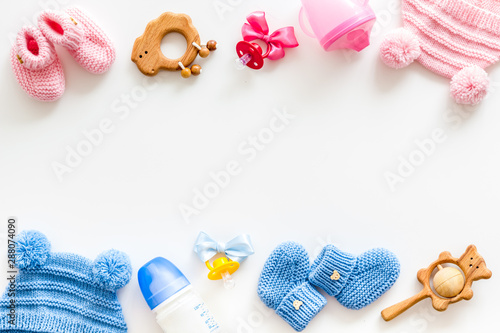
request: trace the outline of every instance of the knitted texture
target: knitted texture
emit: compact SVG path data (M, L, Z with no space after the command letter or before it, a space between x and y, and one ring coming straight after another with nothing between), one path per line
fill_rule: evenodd
M368 251L357 257L342 251L332 245L327 245L314 261L309 278L311 284L324 290L331 296L335 296L338 301L344 306L351 309L360 309L370 304L376 300L389 289L390 289L399 276L400 270L400 265L396 256L388 250L382 249L375 249Z
M309 323L323 308L326 304L326 300L307 280L310 269L310 264L308 254L302 246L293 242L285 242L277 247L270 255L265 264L259 280L258 289L258 294L263 303L267 306L275 310L278 315L297 331L302 331Z
M411 53L416 54L416 60L429 70L447 78L452 78L465 68L476 67L484 69L498 61L500 56L500 2L496 0L402 0L403 22L404 29L414 37L405 35L402 43L401 34L389 34L381 47L381 58L388 65L395 68L400 68L412 62ZM462 91L452 93L458 102L464 104L474 104L480 101L486 93L484 86L483 74L473 70L466 73L473 78L461 81L470 83ZM411 51L414 45L419 45L421 52ZM464 99L464 94L471 97ZM417 41L412 42L413 37Z
M54 43L66 47L70 53L80 65L88 71L95 74L101 74L107 72L116 59L116 51L111 41L99 26L85 13L81 9L75 8L70 8L65 12L43 11L39 18L39 26L47 38Z
M40 14L38 21L38 27L46 37L48 39L55 44L60 45L70 50L78 50L84 39L84 33L83 26L76 24L67 13L47 10Z
M11 51L11 66L17 81L27 94L40 101L54 101L60 98L63 94L65 90L65 79L63 70L59 59L55 51L54 45L44 36L40 30L32 26L28 26L23 28L17 35L16 42Z
M50 244L44 235L35 231L27 231L19 234L16 240L16 265L21 269L16 278L15 297L8 296L8 289L0 299L0 331L4 332L83 333L127 333L127 328L116 293L116 289L129 281L132 272L128 257L123 253L113 250L104 253L94 262L78 255L67 253L50 253ZM9 323L8 307L12 298L15 302L16 324ZM109 258L104 265L102 261L104 257ZM117 279L122 282L116 284Z

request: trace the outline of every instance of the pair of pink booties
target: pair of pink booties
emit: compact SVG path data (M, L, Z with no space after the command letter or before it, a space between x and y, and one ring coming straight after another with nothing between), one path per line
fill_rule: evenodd
M110 40L102 30L81 9L73 8L63 12L45 11L40 14L38 22L38 27L30 26L25 27L18 33L16 42L11 51L11 62L14 73L19 84L29 95L40 101L54 101L60 98L65 90L65 78L61 63L55 49L54 43L65 47L77 62L88 71L95 74L102 74L110 68L116 57L116 52Z

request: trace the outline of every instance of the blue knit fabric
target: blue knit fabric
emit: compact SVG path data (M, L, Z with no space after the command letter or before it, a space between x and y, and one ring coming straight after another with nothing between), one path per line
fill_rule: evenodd
M128 331L116 293L115 287L122 285L130 280L131 272L130 263L126 255L115 250L108 251L103 254L94 262L81 256L68 253L50 253L45 246L49 244L44 235L37 232L30 231L19 234L16 258L22 268L16 278L16 294L13 298L8 296L8 289L2 296L0 300L0 332L23 333L33 332L54 333L124 333ZM15 300L16 325L11 324L7 315L9 311L7 307L11 299ZM102 269L106 262L109 264L108 269ZM95 272L97 266L100 270L97 275ZM102 283L107 279L108 283Z
M331 296L335 296L338 301L344 306L351 309L360 309L372 303L393 286L400 273L400 265L396 256L388 250L379 248L368 251L357 257L345 252L341 251L333 245L327 245L315 260L313 264L309 278L310 283L324 290Z
M270 255L265 264L259 280L258 289L258 294L260 298L265 305L271 308L292 327L297 331L302 331L326 304L326 300L307 280L310 269L310 264L308 255L305 249L299 244L292 242L287 242L278 246ZM294 306L294 302L302 302L298 309Z

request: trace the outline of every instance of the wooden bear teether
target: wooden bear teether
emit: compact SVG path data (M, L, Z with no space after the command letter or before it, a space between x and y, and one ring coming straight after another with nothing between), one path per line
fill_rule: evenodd
M207 57L211 51L216 50L216 42L212 40L207 43L207 46L200 46L200 37L189 16L185 14L178 14L166 12L156 19L148 23L144 33L135 41L132 54L132 60L143 74L150 76L156 76L160 70L176 71L181 70L184 78L190 77L192 75L199 75L201 72L201 66L197 65L193 65L191 69L187 67L194 62L198 54L203 58ZM161 41L167 34L173 32L181 33L185 38L187 42L187 49L183 56L177 59L170 59L165 57L161 50Z
M423 299L430 297L434 308L438 311L445 311L450 304L461 301L462 299L469 300L473 297L473 292L471 286L473 282L482 279L489 279L492 275L491 271L487 269L485 261L479 253L474 245L470 245L465 252L459 259L455 258L448 252L442 252L437 260L431 264L428 268L420 270L417 275L418 280L423 284L424 288L420 293L404 301L390 307L382 311L382 316L384 320L388 321L393 319ZM433 272L437 267L439 271L435 275L433 280L434 292L430 285L430 279ZM451 267L443 268L442 265L448 263L458 265L462 272L455 268Z

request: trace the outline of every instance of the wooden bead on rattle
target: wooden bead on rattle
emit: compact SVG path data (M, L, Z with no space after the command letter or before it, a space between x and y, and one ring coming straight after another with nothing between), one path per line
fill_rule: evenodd
M192 74L196 76L201 74L202 70L202 67L199 65L196 64L192 66L191 69Z
M448 298L455 297L461 292L465 285L465 281L463 276L461 272L456 268L452 267L447 267L443 268L440 264L437 266L439 270L435 275L433 279L433 285L435 290L440 296Z
M215 51L217 48L217 42L214 40L209 40L207 43L207 47L209 51Z
M198 49L200 57L205 58L209 56L210 52L210 50L205 46L201 46L196 43L193 42L192 45L196 48Z
M189 78L191 75L192 74L191 69L188 68L183 65L182 62L178 62L179 66L182 70L181 72L181 76L184 78Z

